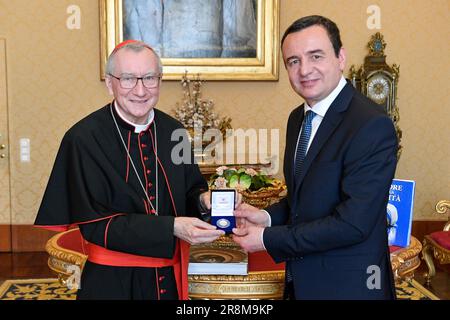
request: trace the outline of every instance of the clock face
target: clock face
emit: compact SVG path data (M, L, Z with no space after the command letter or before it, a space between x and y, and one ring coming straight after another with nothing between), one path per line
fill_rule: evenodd
M380 104L384 103L389 93L389 84L388 80L381 76L377 75L372 77L368 80L367 87L367 93L368 97L372 99L376 103Z

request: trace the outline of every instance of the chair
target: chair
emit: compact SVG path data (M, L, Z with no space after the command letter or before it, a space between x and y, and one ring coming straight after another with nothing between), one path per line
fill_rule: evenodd
M58 233L48 240L45 248L49 255L48 262L49 268L56 273L61 284L65 286L67 285L70 278L78 268L80 275L87 258L87 256L83 247L84 241L78 228L77 228Z
M425 236L423 243L422 259L426 262L428 269L428 273L425 274L426 282L428 286L431 282L431 278L435 276L436 272L433 260L433 256L440 264L450 264L450 200L440 200L436 205L436 212L440 214L445 214L447 211L449 215L448 220L444 227L442 231L437 231Z

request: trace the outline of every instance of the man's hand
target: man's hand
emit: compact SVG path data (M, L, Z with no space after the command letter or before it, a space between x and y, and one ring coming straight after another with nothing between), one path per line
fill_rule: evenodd
M262 241L262 234L264 230L264 227L256 226L250 226L243 228L233 228L233 240L237 243L247 252L265 251Z
M225 234L225 232L221 230L217 230L216 227L197 218L185 217L176 217L174 224L174 235L179 238L191 244L209 243L215 240L219 237Z
M269 218L267 214L259 209L243 202L234 212L234 215L237 219L237 226L240 228L244 228L251 225L265 227L269 225Z

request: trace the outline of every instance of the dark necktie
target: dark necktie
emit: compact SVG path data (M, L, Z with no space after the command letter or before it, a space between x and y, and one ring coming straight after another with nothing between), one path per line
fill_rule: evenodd
M312 120L316 114L312 110L308 110L305 115L303 122L302 129L298 143L297 148L295 160L294 182L301 175L302 165L304 161L309 141L311 136L312 126Z

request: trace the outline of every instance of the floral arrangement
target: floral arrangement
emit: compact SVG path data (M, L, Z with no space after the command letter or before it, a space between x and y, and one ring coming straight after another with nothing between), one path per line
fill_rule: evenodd
M215 189L228 188L233 188L240 192L245 191L253 192L258 191L264 188L278 188L282 184L280 180L271 177L262 170L256 170L252 168L230 168L226 166L221 166L216 169L216 173L211 176L210 181L210 187Z
M178 120L186 127L192 136L194 131L203 133L210 128L215 128L220 130L225 137L225 130L231 128L231 119L226 117L220 118L218 114L214 112L214 102L209 99L202 99L201 90L202 82L199 75L194 79L190 80L186 71L182 78L181 82L184 96L182 102L176 104L176 109L174 110L175 118Z
M252 168L230 168L226 166L221 166L216 169L216 173L211 176L209 183L210 189L221 189L232 188L237 190L243 197L243 201L261 209L266 207L278 201L283 197L281 194L286 188L285 184L280 180L271 177L262 170L256 170Z

